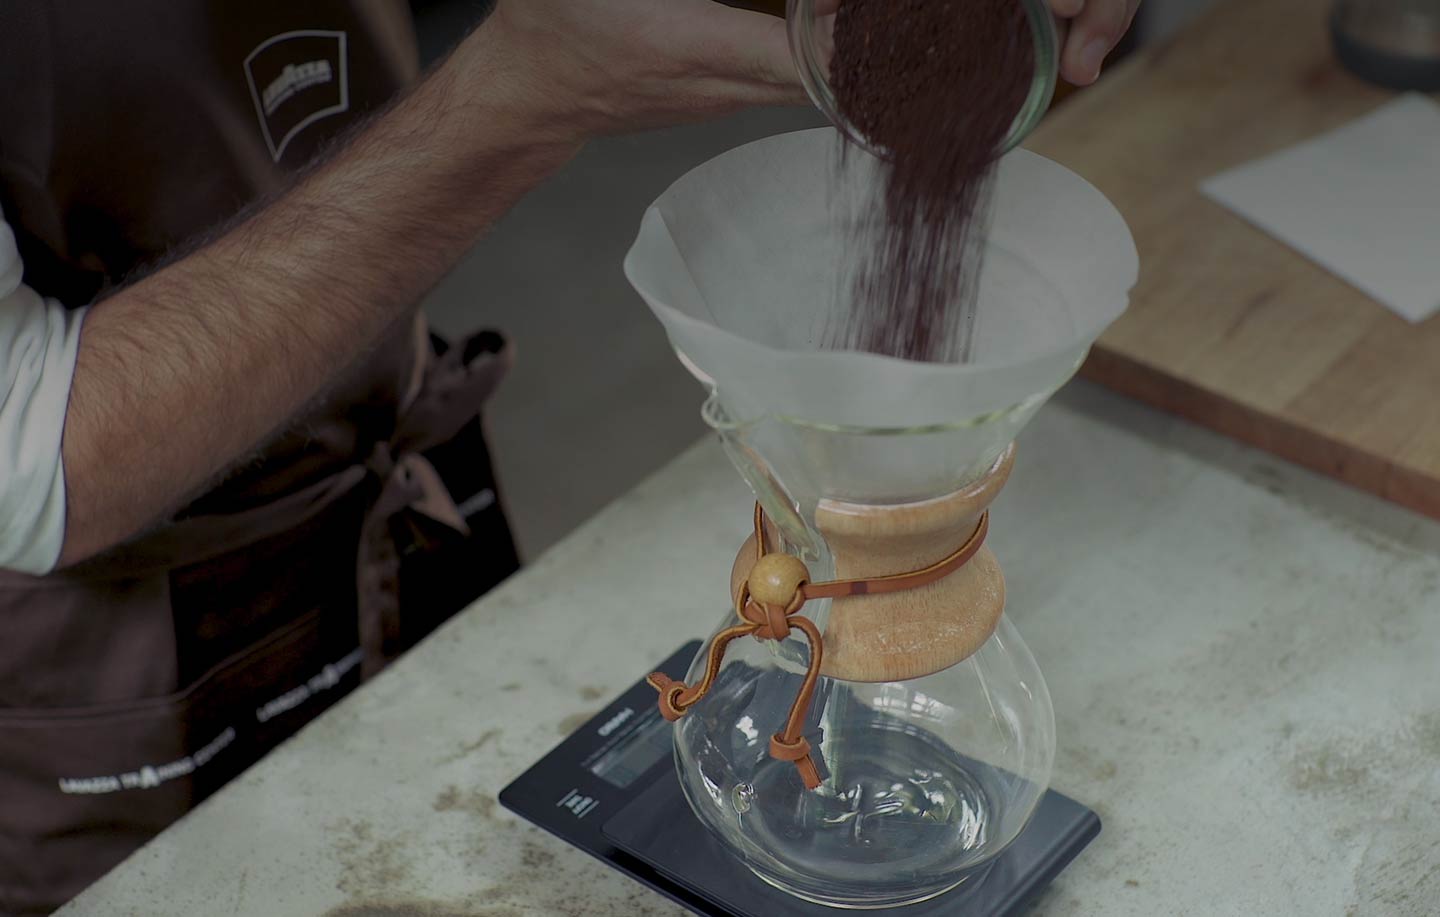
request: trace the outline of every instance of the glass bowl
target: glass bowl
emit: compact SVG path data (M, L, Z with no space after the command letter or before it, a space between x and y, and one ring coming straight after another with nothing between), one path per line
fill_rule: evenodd
M787 21L791 50L803 84L813 102L850 141L874 155L884 158L885 152L870 142L841 114L830 80L830 66L833 53L833 0L788 0ZM1036 125L1048 109L1056 86L1060 53L1060 38L1056 22L1045 0L1017 0L1025 9L1034 43L1035 70L1029 92L998 152L1004 153L1018 146Z

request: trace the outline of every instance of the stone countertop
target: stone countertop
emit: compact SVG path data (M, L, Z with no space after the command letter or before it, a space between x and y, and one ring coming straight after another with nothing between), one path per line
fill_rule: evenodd
M1104 831L1036 903L1036 914L1434 914L1440 888L1440 525L1080 382L1047 406L1021 437L1015 476L995 507L992 542L1010 584L1009 611L1044 670L1055 704L1059 741L1052 784L1100 812ZM725 612L728 565L749 524L750 496L715 443L698 445L588 523L147 846L60 912L61 917L213 914L264 917L645 917L682 914L678 907L506 812L495 801L502 787L682 641L706 635Z

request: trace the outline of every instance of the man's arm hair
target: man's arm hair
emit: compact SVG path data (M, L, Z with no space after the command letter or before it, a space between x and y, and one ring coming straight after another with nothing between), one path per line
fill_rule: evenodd
M62 449L67 488L66 535L59 562L68 565L131 537L180 506L204 485L288 424L398 323L473 241L524 193L563 164L588 136L712 117L751 104L784 104L803 100L781 20L703 0L501 0L492 14L410 95L284 196L211 244L97 304L83 324Z
M540 121L522 93L509 91L503 59L480 30L414 90L280 198L243 219L221 237L94 305L83 325L62 444L66 484L66 532L59 565L69 565L131 537L173 512L216 477L279 432L393 329L407 324L416 304L479 235L519 198L571 156L579 140Z

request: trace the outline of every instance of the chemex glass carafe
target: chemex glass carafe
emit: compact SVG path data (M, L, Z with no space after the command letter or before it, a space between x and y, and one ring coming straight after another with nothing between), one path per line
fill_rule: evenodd
M1054 749L1054 714L1040 670L1005 612L1005 584L996 558L984 544L989 506L1010 474L1016 434L1080 363L1092 342L1123 310L1138 267L1133 243L1121 217L1101 194L1071 172L1034 154L1015 150L999 162L978 292L975 362L936 365L819 348L829 326L843 315L879 172L868 156L839 156L833 129L779 135L728 152L682 177L650 207L626 263L627 275L663 323L683 363L711 392L703 412L757 496L755 529L730 568L728 611L681 684L657 678L662 711L675 722L675 757L680 783L699 820L761 878L802 899L839 907L882 908L921 901L978 877L1023 828L1048 784ZM684 583L685 594L726 600L724 563L718 558L715 584Z

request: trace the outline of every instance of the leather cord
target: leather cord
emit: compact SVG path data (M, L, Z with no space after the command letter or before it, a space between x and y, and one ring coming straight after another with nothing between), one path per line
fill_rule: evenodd
M988 532L988 510L982 514L973 533L956 551L938 562L920 570L886 576L811 583L802 578L787 604L765 603L753 598L748 577L735 598L735 613L740 622L717 633L708 648L706 667L701 680L692 686L657 672L647 676L647 682L659 692L658 706L663 717L672 723L680 718L712 689L730 642L750 635L760 640L785 640L794 628L804 633L811 651L806 673L781 731L770 739L769 753L775 759L794 763L807 789L816 789L822 783L809 741L801 734L823 663L823 640L817 625L797 612L811 599L832 598L889 593L922 587L952 574L977 554ZM754 517L756 564L770 555L766 545L765 518L762 507L756 503Z

